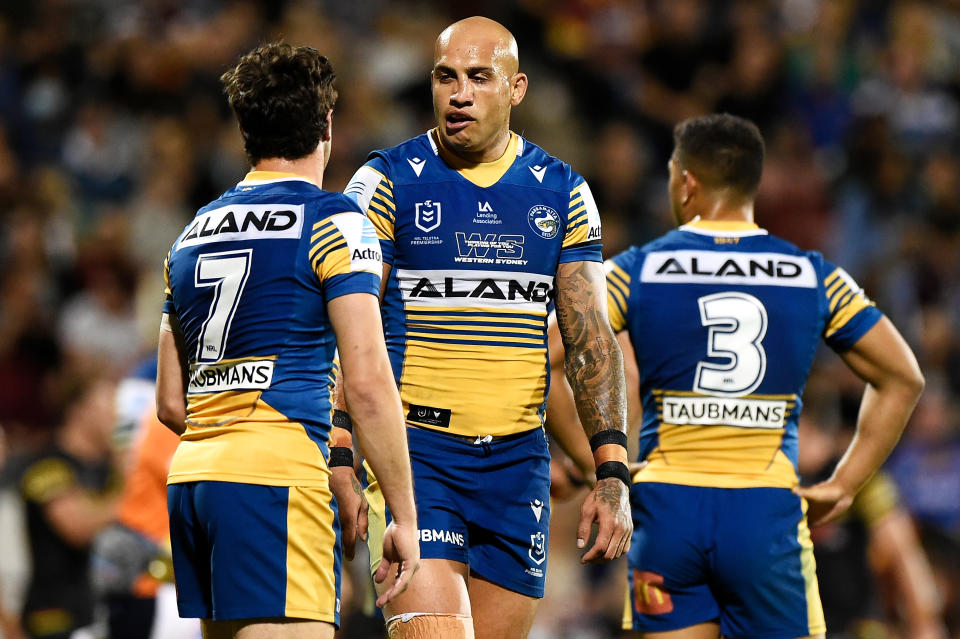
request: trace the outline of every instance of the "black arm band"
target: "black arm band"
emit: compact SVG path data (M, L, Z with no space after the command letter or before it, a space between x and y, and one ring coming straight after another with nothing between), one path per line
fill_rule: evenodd
M599 448L604 445L611 444L616 444L621 446L626 449L628 445L627 435L619 430L603 430L594 434L590 439L591 450L595 452Z
M352 421L346 410L334 409L332 419L332 425L346 430L352 433Z
M612 477L620 479L629 488L631 485L632 481L628 466L622 462L616 461L609 461L601 464L596 470L596 477L598 481L603 479Z
M353 467L354 463L354 455L352 449L348 447L339 446L335 446L330 448L330 454L329 467L332 468L340 466L346 466Z

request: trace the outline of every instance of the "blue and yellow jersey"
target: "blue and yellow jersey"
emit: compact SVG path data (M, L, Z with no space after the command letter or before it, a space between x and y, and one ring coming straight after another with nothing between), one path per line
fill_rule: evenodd
M588 185L570 167L513 133L502 158L490 163L466 165L443 148L432 131L390 149L374 152L345 190L365 211L377 230L386 263L392 266L382 302L387 345L409 424L466 436L511 434L541 427L548 389L546 323L559 263L601 260L599 215Z
M802 407L801 396L820 339L839 352L848 349L882 317L848 273L826 261L819 253L804 251L750 223L721 223L696 220L640 248L633 247L606 262L610 322L615 331L628 330L640 370L643 419L640 437L640 458L649 462L636 480L725 488L764 487L793 487L797 485L797 421Z
M304 178L279 173L251 172L245 180L202 209L174 243L164 268L168 295L164 311L177 317L183 332L189 367L187 395L187 429L170 466L169 483L214 480L281 486L321 485L326 481L330 414L329 379L336 343L325 305L336 297L355 293L378 294L383 262L374 228L349 197L324 191Z

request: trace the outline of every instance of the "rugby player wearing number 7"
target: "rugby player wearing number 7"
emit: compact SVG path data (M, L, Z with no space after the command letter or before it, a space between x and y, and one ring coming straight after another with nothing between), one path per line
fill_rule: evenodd
M825 635L807 519L814 525L837 518L894 447L925 383L912 352L890 321L879 312L849 275L814 251L803 251L754 224L754 201L762 170L764 144L757 127L731 115L712 115L681 122L674 130L675 148L669 162L669 198L679 228L640 248L633 247L607 261L608 308L613 330L628 333L639 371L642 418L639 459L647 464L635 475L631 495L635 530L628 558L632 628L651 638L690 639L742 638L781 639ZM867 383L854 439L828 481L798 490L797 427L802 391L821 338ZM563 390L559 383L552 389L551 402Z
M383 495L397 515L383 537L384 561L376 578L382 582L390 571L392 588L381 592L380 605L402 592L419 566L416 517L401 409L383 338L378 301L382 263L374 228L349 198L320 189L331 145L331 115L336 96L332 65L313 48L270 43L252 51L221 78L238 123L253 170L239 184L202 209L174 243L165 265L167 296L159 345L157 401L159 419L182 437L169 470L168 497L172 551L180 616L201 618L205 639L332 638L340 613L341 542L327 456L330 419L328 376L338 346L345 396L357 422L357 434L371 464L383 480Z

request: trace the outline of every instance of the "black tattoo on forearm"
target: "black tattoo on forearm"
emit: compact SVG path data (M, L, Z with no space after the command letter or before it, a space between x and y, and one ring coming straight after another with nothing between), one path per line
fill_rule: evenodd
M606 300L603 272L595 262L576 262L561 265L557 277L556 309L558 324L565 347L565 370L573 390L579 416L588 438L601 430L614 429L626 432L626 403L622 353L605 314Z

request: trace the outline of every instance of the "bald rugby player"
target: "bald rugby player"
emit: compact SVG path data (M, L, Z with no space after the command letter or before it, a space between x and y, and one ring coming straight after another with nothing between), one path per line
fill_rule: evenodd
M629 511L622 356L607 319L599 215L588 185L572 168L509 129L510 110L522 102L529 80L519 69L517 41L501 24L476 16L448 26L437 39L431 81L437 127L393 148L373 152L345 190L368 215L379 235L384 261L381 297L387 343L406 418L417 502L422 564L417 583L385 607L390 637L526 638L544 590L549 530L549 453L543 428L548 384L546 331L549 307L554 299L566 353L567 370L585 433L592 441L598 481L584 502L576 544L585 549L592 524L599 526L596 541L583 555L583 562L611 560L626 552L632 528ZM390 519L373 480L368 487L371 541Z

